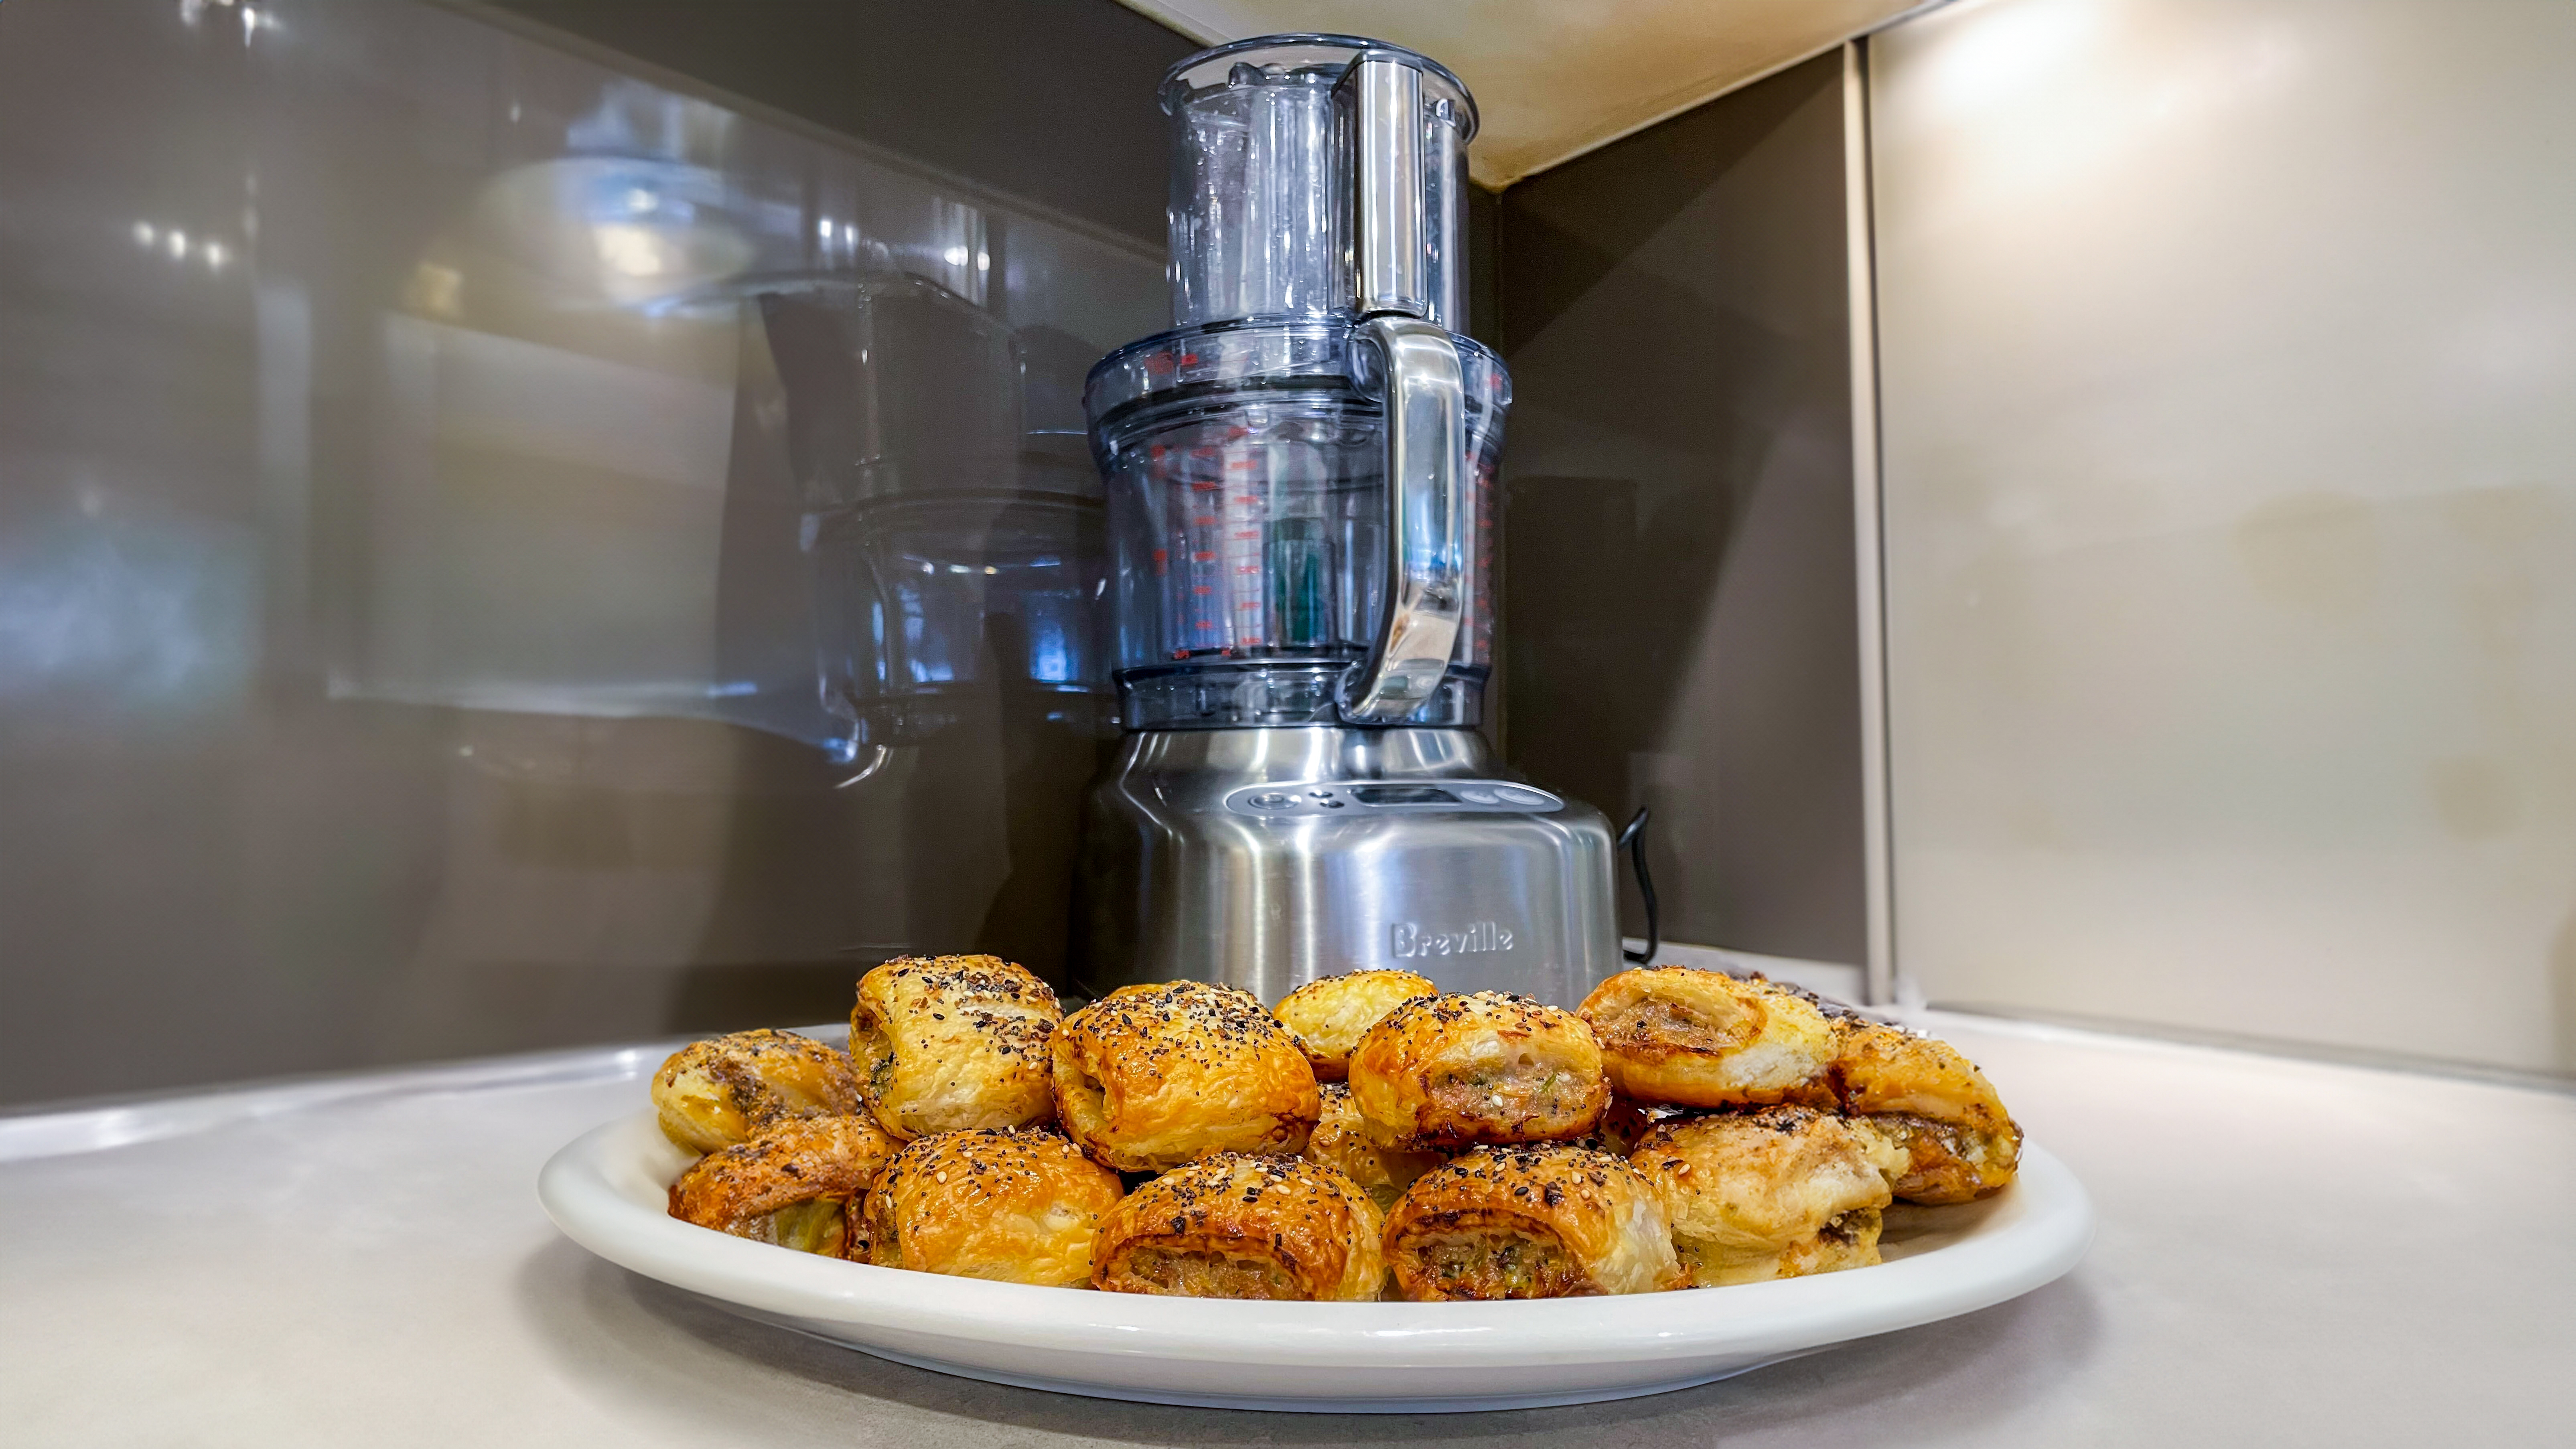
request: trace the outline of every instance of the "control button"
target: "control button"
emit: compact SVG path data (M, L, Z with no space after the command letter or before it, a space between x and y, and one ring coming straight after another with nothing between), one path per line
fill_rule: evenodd
M1460 787L1457 793L1466 801L1481 805L1492 805L1498 803L1499 798L1493 790L1469 787Z
M1346 802L1336 799L1326 798L1321 803L1323 808L1335 809L1344 808Z
M1250 808L1268 811L1282 811L1295 809L1299 802L1295 796L1281 793L1266 793L1247 797L1243 803Z
M1505 804L1526 807L1539 807L1551 804L1550 797L1534 791L1512 787L1500 787L1494 793Z

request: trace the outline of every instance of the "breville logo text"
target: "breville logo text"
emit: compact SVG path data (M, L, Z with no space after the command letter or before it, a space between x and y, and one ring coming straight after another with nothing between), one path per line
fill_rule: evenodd
M1471 923L1455 933L1431 930L1410 922L1395 922L1389 926L1391 953L1398 959L1508 952L1514 948L1515 934L1495 921L1486 920Z

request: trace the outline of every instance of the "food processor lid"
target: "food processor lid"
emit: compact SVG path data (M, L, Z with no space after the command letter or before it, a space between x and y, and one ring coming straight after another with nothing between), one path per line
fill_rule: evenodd
M1392 59L1421 71L1440 86L1439 97L1452 101L1463 141L1473 140L1480 120L1473 96L1456 74L1437 61L1409 49L1358 36L1317 32L1278 34L1244 39L1202 51L1178 61L1166 72L1157 94L1165 114L1172 114L1190 96L1228 85L1237 64L1256 63L1277 70L1281 79L1306 78L1325 88L1335 84L1351 63L1368 56Z
M1366 406L1382 391L1375 350L1352 337L1360 324L1348 315L1327 314L1237 319L1175 329L1137 341L1106 356L1090 370L1085 389L1086 410L1096 443L1104 429L1157 405L1240 396L1250 392L1339 391ZM1475 412L1507 408L1511 399L1510 375L1497 355L1474 340L1452 334L1462 367L1466 407Z

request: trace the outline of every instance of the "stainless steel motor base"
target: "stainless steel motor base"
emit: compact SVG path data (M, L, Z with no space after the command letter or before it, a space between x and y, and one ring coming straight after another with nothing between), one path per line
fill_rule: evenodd
M1136 731L1089 795L1078 893L1074 968L1079 985L1099 994L1130 983L1189 978L1241 985L1270 1002L1308 980L1357 968L1398 967L1421 972L1449 991L1506 990L1568 1005L1622 965L1615 915L1612 830L1600 812L1512 779L1472 729L1315 727Z

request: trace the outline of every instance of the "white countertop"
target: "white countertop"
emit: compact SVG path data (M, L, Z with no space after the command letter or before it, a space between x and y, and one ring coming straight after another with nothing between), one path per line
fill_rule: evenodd
M2030 1134L2067 1160L2095 1195L2102 1225L2093 1255L2069 1277L2010 1304L1669 1395L1574 1408L1449 1416L1350 1418L1150 1407L1011 1389L894 1365L755 1324L596 1260L557 1235L533 1198L539 1163L577 1132L638 1107L657 1049L587 1054L150 1104L118 1116L0 1119L0 1356L0 1438L13 1445L813 1445L1490 1442L1667 1445L2545 1444L2576 1439L2567 1383L2576 1364L2576 1096L1944 1016L1924 1022L1983 1063ZM137 1141L107 1150L35 1157L104 1128Z

